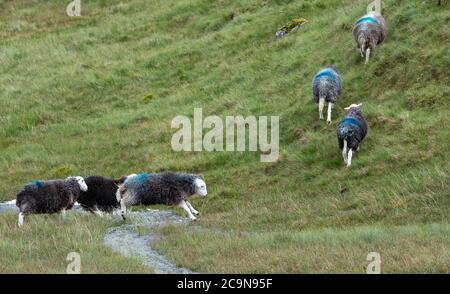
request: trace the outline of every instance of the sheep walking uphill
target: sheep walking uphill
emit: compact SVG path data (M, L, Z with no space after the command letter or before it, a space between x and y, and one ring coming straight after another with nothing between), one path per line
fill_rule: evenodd
M77 201L85 210L96 213L107 212L111 212L120 208L119 203L116 198L116 194L118 187L118 185L123 184L127 177L125 176L118 179L110 179L99 176L90 176L84 179L88 187L88 190L84 192L82 191Z
M337 134L340 150L342 150L342 154L344 161L347 165L348 168L351 165L353 152L359 151L361 142L366 136L368 131L368 127L366 122L362 114L361 109L362 104L353 104L346 108L347 111L343 118L340 122L337 129Z
M333 109L337 99L341 92L341 80L338 71L334 67L328 66L317 73L314 77L312 83L312 88L314 101L318 103L319 109L319 117L322 121L323 117L323 109L326 101L328 104L327 123L330 124L331 122L331 113Z
M194 215L199 214L186 199L195 194L202 196L207 196L207 191L205 182L196 175L183 173L164 172L152 174L144 173L133 176L129 176L123 184L119 186L117 193L117 199L120 203L122 217L125 219L126 211L126 207L132 205L149 205L153 204L178 205L187 212L188 215L191 220L197 219Z
M377 45L381 44L384 41L386 33L386 28L385 21L381 14L377 13L371 13L362 17L355 23L353 31L353 35L357 44L357 46L360 50L361 55L365 60L366 65L369 61L370 55Z
M16 196L16 205L19 209L18 223L20 227L23 225L25 215L36 213L57 213L71 208L77 200L81 191L87 191L88 187L82 177L77 176L75 177L69 177L64 180L34 181L27 184L18 193Z

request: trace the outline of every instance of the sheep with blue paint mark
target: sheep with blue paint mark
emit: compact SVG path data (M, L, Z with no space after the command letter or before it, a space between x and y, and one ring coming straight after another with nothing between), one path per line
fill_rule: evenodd
M22 227L25 216L33 213L57 213L71 208L77 200L81 191L87 191L88 188L83 178L79 176L74 177L69 177L65 179L42 181L34 181L27 184L16 194L16 205L19 209L18 225Z
M331 122L331 113L337 100L337 98L341 93L341 88L342 88L340 76L337 70L333 66L329 66L319 71L314 77L312 83L312 88L314 101L318 103L319 109L319 117L322 121L323 117L323 110L326 101L328 103L327 122L329 125Z
M173 205L177 205L186 211L191 220L195 220L198 213L188 201L189 197L195 194L202 196L207 196L207 191L205 182L196 175L192 174L182 173L164 172L154 174L144 173L128 177L123 184L119 186L117 193L117 200L120 204L122 217L125 219L126 211L126 206L137 205L149 205L154 204Z
M360 150L361 143L366 136L368 131L368 127L365 119L362 113L361 108L362 104L353 104L348 107L344 109L347 111L337 127L337 134L339 146L345 163L346 163L349 168L352 162L352 157L353 153Z
M370 55L373 50L380 44L384 41L386 34L386 28L385 21L382 15L378 13L370 13L358 19L354 26L353 33L357 46L360 50L361 55L365 60L366 65L369 61Z

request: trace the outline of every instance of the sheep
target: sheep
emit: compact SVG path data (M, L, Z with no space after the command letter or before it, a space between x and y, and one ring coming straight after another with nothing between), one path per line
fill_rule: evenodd
M164 172L152 174L144 173L129 177L126 180L119 188L116 193L117 199L120 203L122 217L125 221L126 207L132 205L147 205L154 204L177 205L186 211L191 220L196 220L195 215L199 214L186 199L192 195L197 194L203 197L207 195L206 183L196 175L183 173Z
M338 139L339 147L342 152L343 159L349 168L351 164L353 152L359 151L361 143L367 134L368 128L366 121L362 114L361 109L362 104L352 104L348 107L344 109L347 111L337 127L337 135Z
M98 176L90 176L84 179L88 187L88 191L80 193L77 201L81 206L85 210L96 213L105 212L109 213L120 208L119 203L116 198L116 194L119 184L121 184L126 180L127 176L124 176L119 179L109 179L104 177Z
M341 93L341 81L340 76L338 72L335 68L331 66L327 66L318 72L314 77L312 82L312 86L313 96L315 103L318 103L319 109L319 117L322 121L323 117L323 109L325 105L325 102L328 102L327 125L331 123L331 112L336 102L337 98Z
M381 44L384 41L386 33L386 28L385 21L383 17L380 13L370 13L360 18L354 25L353 34L361 55L365 60L366 65L369 61L371 51L373 51L377 45Z
M25 185L16 195L16 205L19 209L18 224L19 226L23 226L24 219L25 215L36 213L57 213L71 208L77 200L81 191L87 191L88 188L83 178L79 176L72 176L65 179L66 180L33 181Z

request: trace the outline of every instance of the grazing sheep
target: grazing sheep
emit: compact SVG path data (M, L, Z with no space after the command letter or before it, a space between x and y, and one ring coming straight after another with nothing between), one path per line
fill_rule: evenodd
M340 122L337 129L337 134L339 145L340 150L342 150L342 154L344 161L347 165L348 168L351 164L353 152L359 151L361 142L366 136L368 131L368 127L360 109L362 104L353 104L346 108L347 111L343 118Z
M18 193L16 196L16 205L19 209L18 223L20 227L23 225L25 215L33 213L56 213L71 208L77 200L81 191L87 191L88 188L83 178L79 176L74 177L69 177L64 180L34 181L27 184Z
M117 193L117 199L120 203L122 216L125 220L126 206L135 205L148 205L153 204L178 205L188 213L190 219L195 220L196 218L193 214L199 214L186 199L195 194L202 196L207 196L206 183L196 175L183 173L164 172L153 174L144 173L133 176L129 176L123 184L119 186Z
M385 21L381 14L377 13L371 13L362 17L355 23L353 31L353 35L357 44L357 46L360 50L361 55L365 60L366 65L369 61L370 53L374 50L376 46L380 44L384 41L386 33L386 28Z
M341 92L341 80L338 72L333 66L328 66L317 73L314 77L312 83L313 97L315 102L318 103L319 109L319 117L322 121L323 117L323 109L326 101L328 103L327 123L331 124L331 112L336 102L337 98Z
M94 213L105 212L112 212L120 207L116 197L116 193L118 188L118 185L123 183L127 177L125 176L118 179L110 179L99 176L90 176L85 178L85 182L88 187L88 191L82 192L80 194L77 201L82 207L84 209Z

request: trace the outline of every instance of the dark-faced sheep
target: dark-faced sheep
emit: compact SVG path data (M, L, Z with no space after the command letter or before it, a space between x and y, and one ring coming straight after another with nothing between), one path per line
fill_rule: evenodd
M89 176L84 179L87 186L88 186L88 190L84 192L82 191L79 196L77 202L81 205L83 209L95 213L108 212L108 213L120 208L118 200L117 202L116 194L118 187L118 185L123 184L127 177L125 176L118 179L111 179L99 176Z
M123 184L119 186L117 193L117 199L120 203L122 216L125 220L126 210L126 206L137 205L149 205L153 204L174 205L178 205L187 212L190 219L195 220L197 212L187 200L191 196L195 194L202 196L207 196L207 191L205 182L196 175L183 173L164 172L152 174L144 173L133 176L129 176Z
M327 123L331 124L331 113L333 109L337 99L341 92L341 80L338 71L334 67L328 66L317 73L314 77L312 83L312 88L314 101L318 103L319 109L319 117L322 121L323 117L323 109L326 101L328 103Z
M82 177L77 176L75 177L69 177L64 180L34 181L27 184L18 193L16 196L16 205L19 209L18 223L20 227L23 225L25 215L36 213L57 213L71 208L77 200L81 191L87 191L88 187Z
M370 55L373 50L380 44L384 41L386 33L386 28L385 21L381 14L377 13L370 13L362 17L355 23L353 31L353 35L357 44L357 46L360 50L361 55L365 60L366 65L369 61Z
M359 151L361 143L367 134L368 128L366 121L362 114L361 109L362 104L353 104L346 108L347 111L342 119L339 124L337 130L337 134L339 146L340 150L342 150L342 154L344 161L347 165L348 168L351 165L353 152Z

